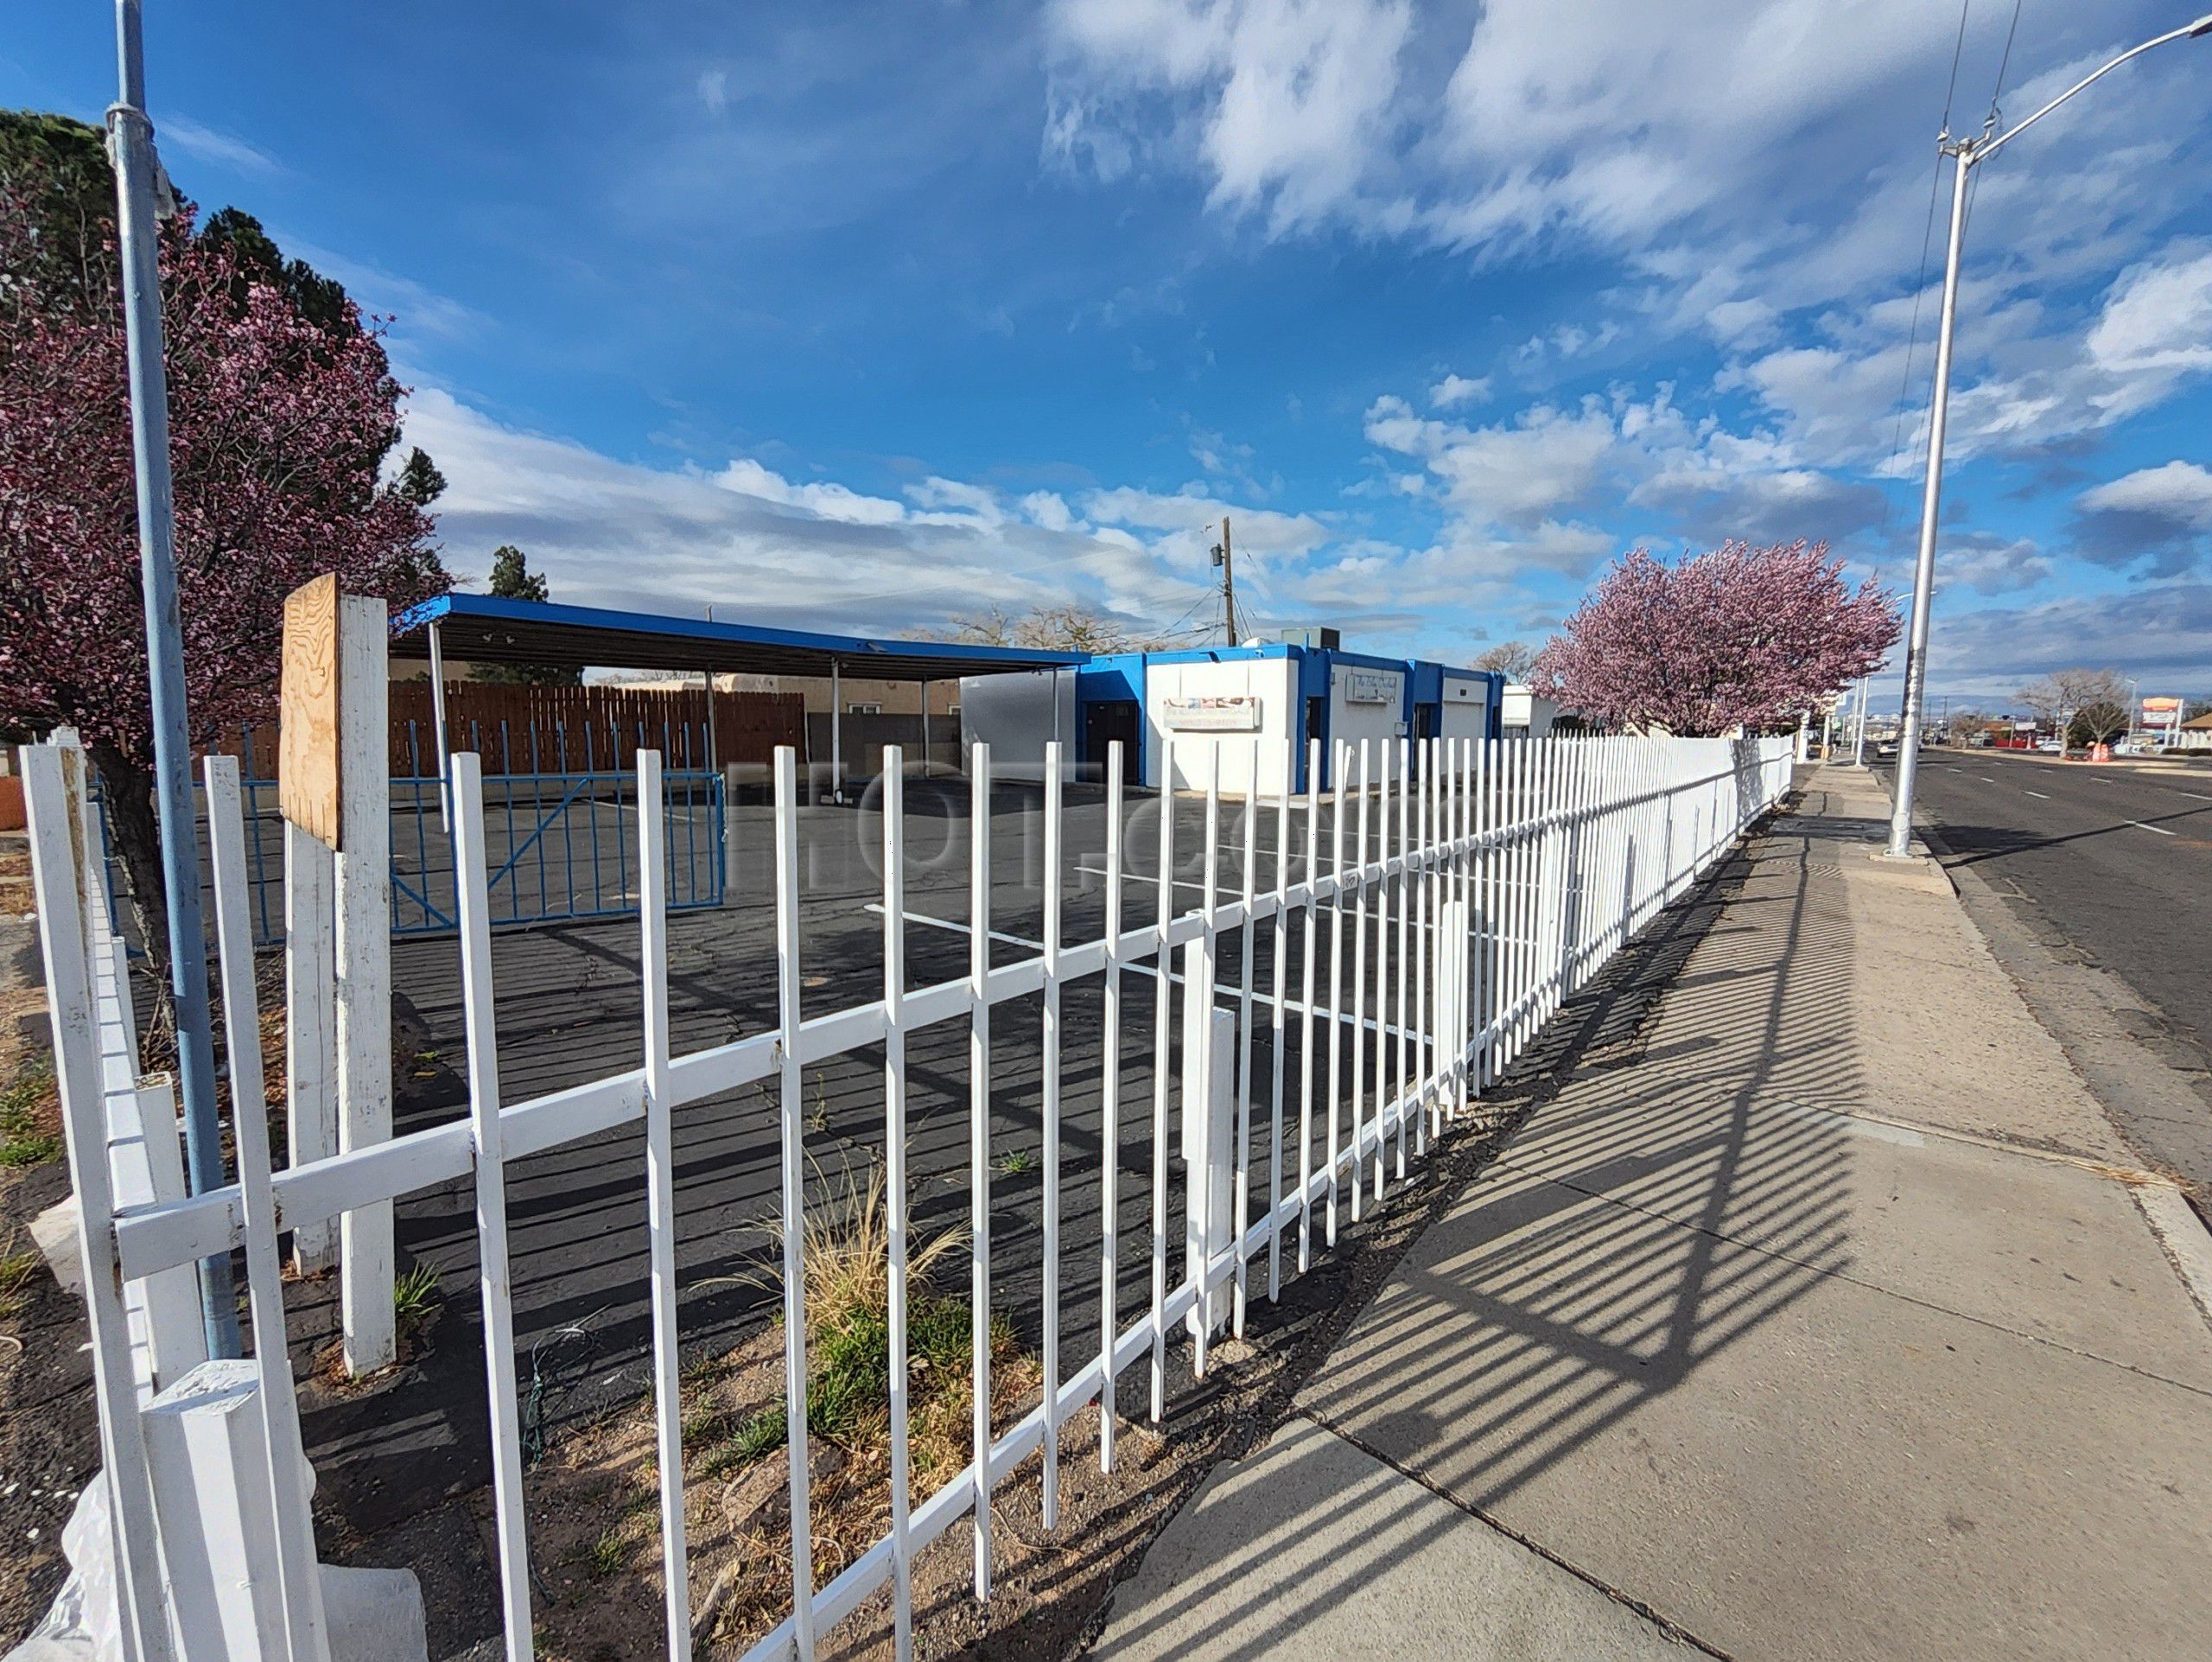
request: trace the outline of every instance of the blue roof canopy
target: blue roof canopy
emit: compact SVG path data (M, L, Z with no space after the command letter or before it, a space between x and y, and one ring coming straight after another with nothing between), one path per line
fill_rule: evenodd
M502 662L582 669L589 667L824 676L833 669L861 679L914 681L1072 667L1089 661L1085 653L912 640L886 640L455 593L411 608L393 619L391 654L403 659L427 659L429 625L438 625L443 656L465 662Z

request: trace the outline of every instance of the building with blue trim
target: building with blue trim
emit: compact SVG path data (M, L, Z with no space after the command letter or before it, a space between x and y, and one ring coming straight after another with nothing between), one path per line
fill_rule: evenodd
M1287 761L1294 794L1359 782L1335 779L1337 747L1368 745L1376 769L1398 741L1497 736L1504 677L1492 672L1295 642L1094 656L1066 678L997 677L988 685L963 684L963 737L990 742L995 761L1019 767L1041 763L1043 742L1058 738L1069 777L1102 778L1111 743L1123 744L1127 783L1200 791L1217 780L1225 795L1273 797L1282 791ZM1312 749L1319 743L1318 774Z

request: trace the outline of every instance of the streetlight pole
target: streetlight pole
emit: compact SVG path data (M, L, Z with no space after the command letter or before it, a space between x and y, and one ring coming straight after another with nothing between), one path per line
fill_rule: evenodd
M1870 678L1862 675L1858 691L1853 766L1863 767L1865 764L1864 755Z
M220 1188L224 1176L216 1094L174 539L174 515L158 262L157 169L145 99L139 0L116 0L120 97L106 113L117 183L143 590L173 1008L189 1188L194 1194ZM235 1358L241 1350L228 1252L200 1264L203 1321L211 1357Z
M1980 137L1954 140L1947 129L1939 137L1939 152L1956 159L1931 411L1922 525L1915 576L1899 736L1896 795L1885 854L1895 858L1910 855L1912 809L1923 713L1942 469L1961 258L1971 170L2057 107L2120 65L2160 45L2212 35L2212 12L2192 22L2149 40L2109 60L2007 131L1993 135L1995 114Z

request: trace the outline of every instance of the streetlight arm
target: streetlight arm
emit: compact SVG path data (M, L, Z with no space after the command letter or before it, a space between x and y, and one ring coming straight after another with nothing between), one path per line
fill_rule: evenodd
M1973 144L1968 157L1970 164L1985 161L1999 148L2110 72L2145 52L2177 40L2212 35L2212 13L2208 13L2195 22L2145 41L2116 57L2090 73L2005 133L1986 142Z

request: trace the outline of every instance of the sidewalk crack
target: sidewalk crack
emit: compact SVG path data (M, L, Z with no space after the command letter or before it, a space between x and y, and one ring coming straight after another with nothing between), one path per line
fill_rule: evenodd
M1643 1599L1611 1584L1428 1477L1426 1474L1369 1442L1317 1409L1301 1403L1293 1407L1292 1413L1344 1442L1464 1513L1566 1572L1656 1626L1666 1638L1724 1662L1733 1662L1731 1654L1687 1629Z

